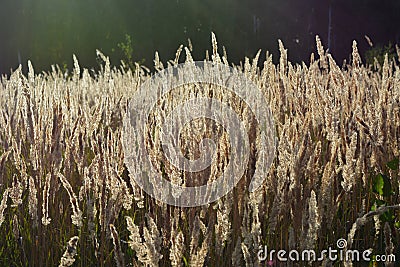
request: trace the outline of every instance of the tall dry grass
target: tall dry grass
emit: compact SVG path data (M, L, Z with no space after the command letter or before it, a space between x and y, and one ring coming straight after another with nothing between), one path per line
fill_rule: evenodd
M262 188L252 193L247 192L247 186L257 164L256 127L252 112L246 112L240 100L232 96L235 111L239 112L248 126L252 149L247 171L237 187L215 203L198 208L178 208L157 202L140 189L125 166L121 138L122 121L128 102L142 83L151 76L149 70L137 65L136 69L111 68L108 57L98 52L104 63L99 74L80 68L76 57L73 71L67 75L57 67L47 73L35 73L30 61L27 77L20 68L0 82L0 266L123 266L258 266L267 264L257 260L257 251L265 245L272 249L310 249L321 250L334 245L339 238L346 238L352 249L371 249L374 254L395 253L399 259L399 176L400 132L400 71L398 62L385 60L384 65L364 66L354 42L351 62L341 68L324 49L317 37L317 55L311 55L311 64L293 64L287 60L287 51L279 41L281 56L276 66L268 52L266 62L258 62L259 52L252 61L247 58L238 68L259 87L270 106L276 125L276 134L279 140L275 159ZM163 157L156 134L149 137L152 161L159 167L165 178L178 183L202 184L219 176L229 160L229 146L225 132L208 121L195 121L183 138L192 158L198 152L190 138L212 137L217 140L219 155L217 164L197 175L190 175L176 171ZM188 87L164 98L171 105L177 99L184 100L191 91ZM221 57L214 37L212 60L228 64L226 53ZM225 97L222 88L214 88L217 99ZM157 126L157 113L148 122L154 130ZM316 263L298 263L298 266L332 264L327 261ZM155 67L158 71L164 68L156 53ZM179 62L181 47L175 59L166 63L173 66ZM189 49L185 49L187 60L192 60Z

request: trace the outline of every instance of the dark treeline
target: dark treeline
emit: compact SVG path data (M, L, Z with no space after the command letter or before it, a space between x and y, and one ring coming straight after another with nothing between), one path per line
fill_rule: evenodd
M117 44L124 41L126 33L132 37L133 59L138 61L144 58L146 66L151 66L155 51L158 50L163 61L173 58L180 43L186 45L188 37L192 40L195 59L204 59L205 49L210 49L210 32L214 30L220 44L226 46L230 60L237 63L246 56L254 56L258 49L269 50L277 60L278 54L277 38L281 39L289 50L289 59L293 61L308 61L310 53L315 51L315 34L319 35L325 45L339 62L347 58L351 51L352 40L357 39L361 53L369 47L363 36L368 35L376 45L399 42L400 36L400 1L396 0L377 1L373 0L328 0L247 0L204 0L200 1L186 0L148 0L144 1L130 0L37 0L33 1L21 0L3 0L0 9L0 73L7 73L30 58L37 70L47 70L51 64L70 66L72 61L72 54L75 53L83 66L91 68L97 66L95 49L98 48L111 57L113 63L117 65L124 56Z

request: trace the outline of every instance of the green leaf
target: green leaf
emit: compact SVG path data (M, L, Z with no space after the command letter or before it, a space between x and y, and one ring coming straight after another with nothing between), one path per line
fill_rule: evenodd
M382 206L386 205L386 202L382 200L378 199L376 199L371 207L371 211L373 211L378 210L376 209Z
M399 168L399 158L397 158L393 159L394 160L388 162L386 165L392 170L398 170Z
M182 258L184 262L184 266L189 266L188 262L185 256L182 255Z
M389 177L383 174L379 174L374 178L373 183L373 191L381 196L386 197L390 196L393 192L391 187L391 183Z
M394 221L395 217L393 210L389 210L385 212L379 217L382 222L387 222L392 223Z

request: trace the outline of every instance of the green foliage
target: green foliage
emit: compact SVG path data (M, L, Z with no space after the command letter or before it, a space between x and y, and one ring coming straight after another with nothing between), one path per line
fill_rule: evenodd
M379 196L384 197L388 197L393 193L391 185L390 178L387 176L383 174L379 173L380 174L376 175L373 181L373 192L378 194Z
M370 208L371 211L377 211L381 207L392 207L398 205L397 203L398 189L396 189L396 181L397 175L392 171L397 171L399 164L399 158L395 158L392 160L387 162L386 165L387 169L373 176L371 181L372 189L371 207ZM391 233L397 235L400 225L400 219L398 209L390 208L379 215L379 222L382 227L387 224L389 227ZM386 253L385 246L378 246L375 251L369 266L377 266L376 255L381 255ZM380 242L387 238L383 230L377 234L373 232L374 238L374 242ZM395 241L394 241L395 246L399 244ZM394 252L397 259L398 253Z
M393 159L392 161L390 161L386 164L388 168L389 167L391 170L395 170L394 171L399 169L399 158L397 158Z
M127 68L134 70L135 68L135 62L133 59L133 54L134 50L133 47L132 38L129 34L125 34L125 41L123 42L118 43L117 45L120 49L123 55L123 61ZM144 63L144 59L143 59L138 62L139 64L143 64Z
M389 174L385 173L379 173L373 177L372 184L372 190L374 194L373 199L373 204L371 207L371 211L375 211L381 206L387 206L394 205L392 197L397 193L393 187L391 179ZM389 222L391 227L396 227L400 226L398 217L396 221L396 213L391 209L384 213L379 217L382 223ZM400 159L396 158L386 163L386 165L390 170L394 171L398 169L399 165L399 160Z
M389 61L393 60L394 59L398 59L396 52L395 46L390 42L386 45L379 45L372 47L368 50L367 50L365 54L366 62L369 65L373 65L376 57L376 59L380 65L383 65L385 56L387 53Z

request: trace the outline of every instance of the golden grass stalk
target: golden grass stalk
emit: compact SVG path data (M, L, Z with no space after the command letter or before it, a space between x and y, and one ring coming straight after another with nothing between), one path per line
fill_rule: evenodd
M77 253L77 246L79 239L78 235L73 237L72 236L68 242L67 247L60 261L59 267L67 267L72 265L75 261L75 257Z
M72 222L72 223L78 227L81 227L82 223L82 212L79 207L79 203L77 198L73 190L71 185L65 177L60 173L58 173L58 176L63 186L66 190L69 196L69 198L73 212L71 216Z
M7 188L3 193L1 202L0 203L0 227L4 220L4 212L7 207L7 203L9 195L9 193L10 189Z
M114 249L114 256L117 267L121 267L125 266L125 263L124 254L122 251L121 244L118 233L114 225L112 224L110 224L110 228L111 236L113 241Z

